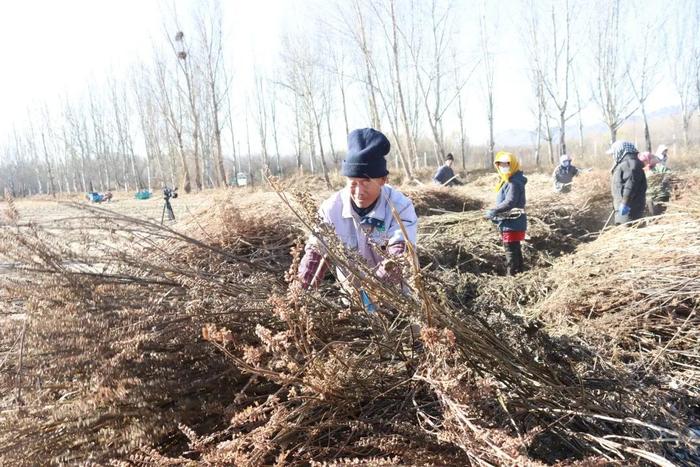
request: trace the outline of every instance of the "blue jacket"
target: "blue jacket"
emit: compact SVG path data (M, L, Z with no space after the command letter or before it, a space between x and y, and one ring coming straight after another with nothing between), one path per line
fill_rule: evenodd
M502 186L497 194L496 203L494 210L497 215L504 213L514 208L518 208L525 209L526 201L525 187L527 180L522 171L518 171L510 177L509 181ZM514 219L506 219L497 222L501 231L527 231L527 218L525 213Z
M445 165L441 165L437 170L433 177L433 181L439 184L443 184L454 177L454 172L452 168Z

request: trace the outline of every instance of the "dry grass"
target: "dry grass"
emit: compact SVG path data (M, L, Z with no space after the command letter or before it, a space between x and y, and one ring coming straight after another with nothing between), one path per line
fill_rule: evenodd
M553 291L529 313L544 320L551 334L582 338L613 364L627 365L642 378L661 375L665 387L681 389L696 398L700 397L700 317L697 309L700 304L700 223L683 215L669 215L637 228L619 227L607 232L595 241L578 250L575 255L556 264L551 273L556 280Z
M532 176L528 188L537 252L529 250L533 270L517 278L478 276L447 264L448 255L475 254L489 262L501 255L496 233L488 223L470 219L477 211L421 218L422 250L442 248L446 255L424 271L409 253L398 262L413 291L408 295L381 282L325 228L315 229L327 246L330 261L354 275L380 309L371 315L328 280L314 293L302 293L293 279L304 229L313 228L318 197L302 193L282 197L291 209L259 192L244 200L229 197L170 228L89 205L76 205L70 222L57 220L42 226L24 222L11 204L0 242L0 254L15 266L0 284L4 299L23 309L28 319L1 322L0 385L5 395L0 406L0 462L9 464L115 462L130 465L372 464L505 465L594 465L609 462L692 462L699 440L687 429L697 423L696 365L697 239L696 219L671 215L641 229L612 229L595 240L601 211L609 202L604 174L589 174L565 200L549 194L547 176ZM447 194L492 202L487 179ZM637 269L619 246L640 239L663 250L645 246ZM411 323L421 322L424 352L415 354ZM588 314L589 307L605 302L619 307ZM21 368L19 356L20 323L26 323ZM643 284L630 296L622 286L640 279ZM432 247L430 235L445 241ZM610 314L625 318L596 321ZM633 316L643 306L648 314ZM639 374L646 367L654 377Z

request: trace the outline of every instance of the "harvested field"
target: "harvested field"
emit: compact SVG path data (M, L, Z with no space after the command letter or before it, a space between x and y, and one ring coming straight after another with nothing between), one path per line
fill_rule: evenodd
M281 193L220 192L190 210L177 223L163 227L127 210L118 212L76 203L41 225L24 220L23 209L11 204L0 232L0 256L14 268L0 282L4 311L23 318L0 321L0 464L85 463L132 465L260 465L264 464L393 465L528 465L693 464L700 461L700 354L697 316L700 245L697 215L674 203L669 214L634 227L602 228L610 211L605 172L585 174L566 198L553 195L546 175L532 175L528 186L530 230L525 250L529 271L514 278L502 277L502 251L495 228L478 211L492 203L491 176L455 189L424 187L406 189L421 210L442 209L420 219L418 259L408 254L398 262L412 289L409 295L381 282L325 229L316 230L328 246L329 260L356 275L380 311L369 315L329 277L318 290L304 294L293 279L302 246L323 193L306 191L302 182ZM675 199L696 199L696 185L682 185ZM415 323L420 323L422 346L416 346ZM183 205L197 198L182 196Z

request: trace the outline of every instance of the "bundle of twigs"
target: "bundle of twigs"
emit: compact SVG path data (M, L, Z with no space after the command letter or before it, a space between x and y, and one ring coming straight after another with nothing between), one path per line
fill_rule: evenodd
M413 203L417 214L421 216L429 216L455 212L475 211L482 208L483 204L480 200L466 195L462 191L451 188L434 185L424 185L416 187L402 187L401 190Z
M524 455L543 432L567 441L568 450L581 453L598 446L611 447L601 436L609 434L635 440L634 448L618 442L614 453L630 452L647 459L662 459L641 447L657 446L658 439L647 439L655 430L673 434L663 442L677 444L687 442L682 432L620 417L620 413L656 415L675 425L675 416L630 395L626 374L617 374L611 368L571 367L564 361L536 361L526 347L512 349L485 323L456 312L446 303L435 299L436 290L431 289L410 253L401 263L414 293L407 295L378 281L368 269L340 245L329 230L319 227L314 229L332 263L354 277L380 307L378 313L367 316L366 331L359 333L362 314L344 312L342 307L317 295L301 293L293 286L284 301L288 308L282 313L287 329L277 334L262 333L263 348L254 353L262 367L247 370L278 382L285 389L261 406L251 406L243 419L236 418L232 441L216 445L196 439L191 446L198 447L207 463L226 462L249 464L278 460L301 462L356 453L360 456L401 454L399 459L413 459L402 427L407 406L401 403L401 414L390 408L395 388L412 395L413 404L408 419L418 418L420 428L461 449L471 463L529 463ZM251 351L239 345L230 330L211 328L205 334L241 368ZM417 318L425 325L421 335L428 351L414 373L412 360L404 351L410 343L409 322ZM309 313L322 303L321 313L334 318L319 330ZM312 229L313 207L300 210L300 220ZM347 421L361 414L375 424L361 428ZM337 335L338 326L350 320L356 323ZM375 405L377 392L390 407ZM398 362L388 367L399 371L390 371L382 361ZM392 445L385 445L386 434L391 433ZM338 412L338 404L353 410ZM389 388L382 392L377 383ZM317 420L329 421L319 427ZM275 348L285 351L275 356ZM250 429L239 429L242 422ZM378 424L380 418L391 423ZM290 426L290 415L296 423Z
M8 395L0 407L0 464L93 461L102 463L177 432L177 423L197 423L202 416L218 423L227 417L226 408L234 394L220 391L221 386L234 388L245 384L239 373L212 355L212 348L197 337L206 323L237 323L239 338L255 338L255 325L274 321L267 299L274 290L284 290L281 272L289 262L288 242L299 233L291 224L278 224L274 216L247 218L225 208L220 214L225 233L209 229L210 239L198 239L138 218L120 215L97 206L74 205L76 215L41 226L23 223L15 210L11 213L9 225L0 232L0 254L10 265L2 278L3 297L21 304L26 317L26 341L23 355L13 346L1 355L6 361L0 372L1 392ZM18 330L3 322L3 338L14 339ZM181 442L178 436L164 442L164 450Z
M503 309L497 321L452 305L439 282L421 269L412 248L396 262L411 292L381 281L363 261L342 246L329 227L316 225L316 203L308 195L291 198L279 193L298 217L298 223L319 236L328 262L346 272L377 306L376 313L367 313L354 292L341 293L331 282L310 293L301 291L294 279L301 249L300 244L284 257L281 252L296 228L276 228L263 222L258 228L235 233L192 236L93 207L83 220L92 229L48 231L17 223L3 231L3 255L11 257L23 277L2 284L8 295L24 300L31 321L27 375L37 382L27 398L30 410L9 415L0 426L0 460L13 464L24 459L69 462L115 458L138 464L225 464L244 465L327 462L340 464L373 463L498 464L529 465L579 457L608 460L642 458L664 465L665 448L688 449L698 443L687 433L687 413L668 409L673 397L604 359L595 362L587 348L560 342ZM523 327L520 347L503 338L504 327ZM218 350L219 356L208 352L199 336ZM48 383L60 388L56 394L45 389ZM420 343L413 332L420 322ZM532 351L549 345L551 352ZM254 221L244 216L239 226Z
M556 288L545 300L532 310L533 314L545 320L553 333L579 336L594 345L614 363L626 365L639 372L641 377L652 375L663 377L665 385L686 390L698 397L700 377L700 319L697 308L700 302L700 223L684 214L668 215L635 228L619 227L608 231L595 241L581 248L570 260L559 262L550 274L556 278Z

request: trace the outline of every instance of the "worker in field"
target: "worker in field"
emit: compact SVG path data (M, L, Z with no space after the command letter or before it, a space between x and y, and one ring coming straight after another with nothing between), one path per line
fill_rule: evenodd
M384 134L371 128L353 130L348 136L348 148L346 156L342 163L341 173L346 179L345 187L332 195L321 204L319 211L320 220L332 226L339 240L349 249L357 252L380 279L392 284L403 286L400 271L392 257L404 254L407 243L416 244L417 218L413 204L408 198L387 183L388 174L386 156L390 150L390 143ZM323 248L318 239L313 234L307 243L299 268L299 279L304 289L315 286L322 280L328 267ZM346 289L360 293L362 301L370 312L370 298L356 287L357 281L341 268L337 268L336 275ZM405 235L392 213L391 205L396 210L405 230Z
M515 155L501 150L495 157L494 164L499 176L499 182L493 190L497 192L496 201L496 207L485 212L485 217L498 225L506 256L506 271L508 275L515 275L523 271L524 265L521 243L525 238L527 227L527 218L525 213L526 197L525 187L528 180L520 169L519 161Z
M553 172L554 191L558 193L569 193L571 190L573 179L575 176L579 175L579 170L573 165L571 156L564 154L560 156L560 162Z
M657 148L655 154L659 161L657 165L667 168L668 166L668 153L669 147L664 144L660 144Z
M623 224L643 217L646 201L647 182L642 163L638 158L638 150L631 142L623 141L615 141L607 152L613 156L613 166L611 170L611 190L616 224Z
M444 164L439 167L438 168L433 177L433 183L444 186L449 186L462 185L462 182L458 180L452 168L454 161L454 157L451 153L447 153Z
M639 159L644 166L644 170L647 181L647 211L653 216L662 214L666 211L666 207L671 195L671 171L666 167L659 162L661 162L657 156L649 152L646 152L639 155Z

